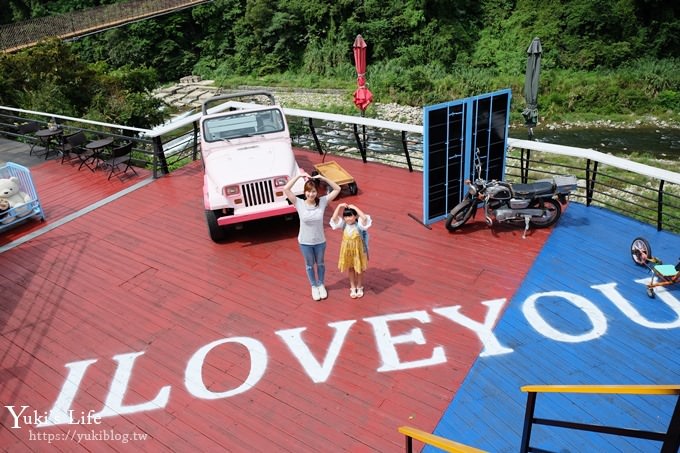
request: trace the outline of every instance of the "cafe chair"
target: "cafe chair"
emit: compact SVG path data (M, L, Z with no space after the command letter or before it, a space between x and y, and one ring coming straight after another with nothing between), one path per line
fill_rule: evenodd
M25 139L30 141L30 146L29 155L32 155L34 149L36 145L40 143L40 140L33 136L34 133L41 129L41 125L37 122L33 121L29 121L29 122L19 125L17 129L17 134Z
M133 171L135 175L137 175L136 171L131 164L132 158L132 151L133 143L129 141L129 143L113 148L110 153L110 158L103 163L103 167L110 167L110 171L108 177L109 180L118 169L117 174L125 174L129 169ZM119 169L124 166L123 170Z
M82 162L82 158L86 155L88 151L84 146L88 141L83 131L79 131L62 137L62 158L61 162L62 164L66 161L77 159Z

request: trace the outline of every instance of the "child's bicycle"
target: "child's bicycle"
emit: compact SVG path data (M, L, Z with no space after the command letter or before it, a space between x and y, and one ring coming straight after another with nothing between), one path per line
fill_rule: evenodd
M652 274L651 280L647 285L647 295L651 298L655 297L654 289L655 287L672 285L680 281L680 262L676 265L664 265L662 261L652 255L651 247L648 241L641 237L636 237L631 244L631 256L634 262L638 265L647 267Z

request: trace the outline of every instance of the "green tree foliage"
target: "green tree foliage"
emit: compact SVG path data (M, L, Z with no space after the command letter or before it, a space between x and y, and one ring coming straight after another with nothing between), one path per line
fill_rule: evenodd
M669 2L665 0L635 0L636 16L638 20L638 25L641 27L645 37L645 52L650 55L656 57L679 57L678 35L680 36L680 2Z
M58 40L49 40L39 45L12 55L0 55L0 72L3 76L0 80L0 104L31 110L56 113L76 117L83 117L139 127L151 127L162 122L164 115L161 110L161 102L148 94L148 87L155 86L159 81L154 69L125 67L112 71L104 64L87 64L71 52L70 46Z
M28 109L47 111L58 111L53 108L60 105L69 106L64 112L68 114L83 113L87 108L95 88L96 73L69 51L69 47L57 40L51 40L15 55L1 55L0 60L0 71L3 75L0 87L0 100L3 105L18 106Z
M0 4L0 24L5 24L28 19L32 17L32 7L31 2L24 0L3 0Z
M591 69L599 67L611 68L616 67L638 54L643 46L642 31L637 25L634 6L632 0L574 0L569 3L569 8L562 11L562 18L565 25L565 34L570 38L560 43L560 50L565 60L570 62L569 66L581 69Z
M192 19L195 24L199 24L204 37L196 42L196 63L194 69L194 73L201 75L213 74L219 70L229 72L234 71L233 54L236 38L235 34L230 32L238 20L243 14L244 6L240 0L216 0L206 5L201 5L192 9Z
M38 0L0 0L0 24L6 24L16 22L38 17L42 17L54 14L61 14L76 10L116 3L122 0L50 0L46 1Z
M82 40L75 48L87 58L105 61L113 67L142 64L163 69L162 80L173 80L176 70L186 74L196 65L208 69L215 69L225 63L236 64L231 70L241 74L269 73L298 69L305 58L309 59L308 47L333 51L337 42L345 42L345 55L350 58L349 45L356 34L361 33L369 43L369 59L377 63L397 59L403 64L426 64L435 62L449 68L455 64L518 70L523 50L535 35L541 37L546 51L546 59L554 68L573 69L615 68L642 54L658 59L680 57L677 35L680 30L680 3L661 0L483 0L339 0L332 2L320 0L217 0L200 6L127 26ZM1 18L15 21L44 15L60 13L129 0L6 0L10 8L2 8Z
M377 101L419 104L445 101L511 86L515 111L523 108L522 92L527 48L533 37L540 37L543 49L540 102L543 113L594 111L618 113L676 111L679 88L680 46L676 45L680 30L680 3L658 0L400 0L216 0L197 7L113 29L72 43L73 54L79 57L78 64L91 63L105 71L153 68L162 84L192 73L220 81L246 79L259 83L284 77L317 86L353 87L355 75L351 44L360 32L367 42L367 79ZM9 0L10 8L0 10L0 20L18 20L116 2L116 0ZM23 96L22 102L41 103L62 96L73 99L55 78L25 91L25 85L13 71L0 81L0 96ZM96 97L89 87L72 96ZM97 111L113 113L100 106Z
M73 43L74 52L83 57L86 61L93 62L103 61L113 68L128 66L146 66L156 68L163 76L163 80L176 80L190 72L197 61L195 50L197 26L192 20L190 10L156 19L149 19L106 31L102 33L83 38Z

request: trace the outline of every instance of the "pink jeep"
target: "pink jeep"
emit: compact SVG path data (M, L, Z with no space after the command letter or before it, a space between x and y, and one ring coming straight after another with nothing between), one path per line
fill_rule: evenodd
M288 180L301 172L292 150L290 135L283 111L276 103L272 93L256 91L211 97L203 102L200 122L201 150L205 173L203 190L205 213L210 235L213 241L224 240L226 232L224 227L262 218L295 213L295 209L286 198L283 189ZM219 113L208 113L209 104L221 100L258 96L267 96L273 105L262 105L231 102ZM293 188L294 193L302 195L304 182L301 178Z

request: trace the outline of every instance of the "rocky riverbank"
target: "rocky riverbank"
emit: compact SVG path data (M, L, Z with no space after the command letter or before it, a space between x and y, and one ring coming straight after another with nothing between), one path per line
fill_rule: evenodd
M313 110L327 108L334 105L353 105L353 91L336 90L286 89L255 86L242 86L237 89L243 91L265 90L273 93L278 101L283 107ZM203 101L208 98L227 91L216 88L212 80L202 80L192 77L186 77L181 80L179 84L159 89L154 91L154 96L181 110L200 108ZM422 108L400 105L392 103L387 104L373 103L370 108L375 109L377 117L384 120L415 124L422 124Z
M290 89L255 86L241 86L237 89L242 91L261 90L271 91L283 107L313 110L326 110L329 106L338 105L353 105L353 91L347 90L332 90ZM182 79L179 84L154 91L154 95L165 102L182 110L192 109L198 109L204 100L224 91L214 86L214 82L210 80L202 80L194 76L190 76ZM591 129L595 128L610 129L633 129L643 127L652 127L662 129L680 129L680 122L666 121L653 116L647 116L629 121L615 121L608 119L588 121L545 123L538 126L551 130L566 129ZM422 108L390 103L376 103L369 107L378 119L411 124L422 124L423 117Z

